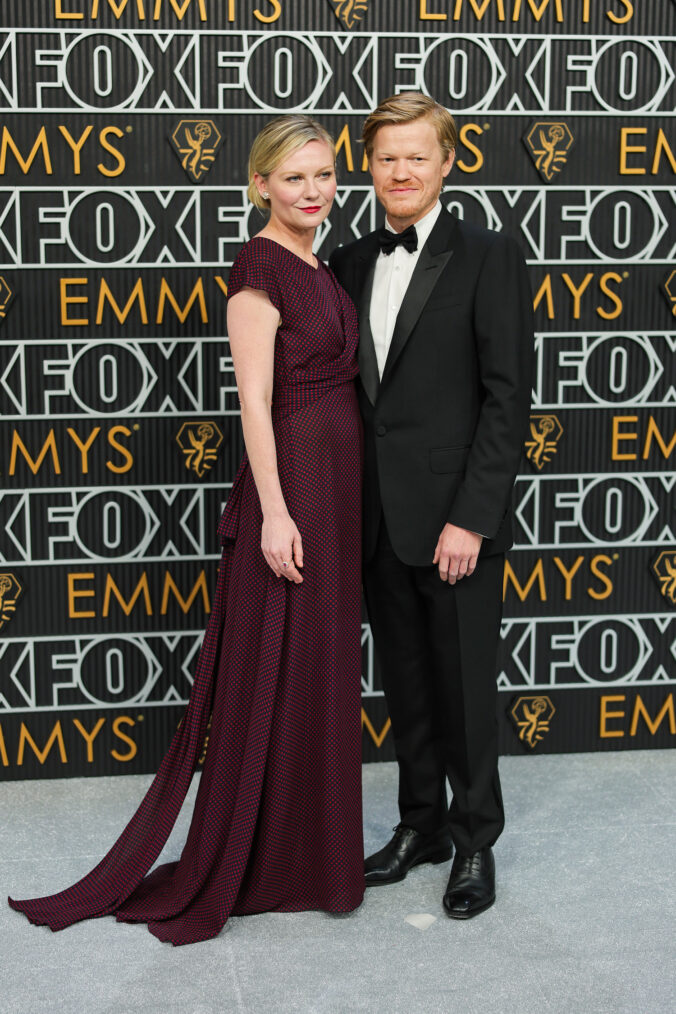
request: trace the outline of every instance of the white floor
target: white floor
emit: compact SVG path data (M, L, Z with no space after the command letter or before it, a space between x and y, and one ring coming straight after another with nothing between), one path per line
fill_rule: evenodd
M369 890L361 909L348 916L270 914L232 920L218 939L178 949L158 942L143 926L121 925L110 918L79 924L58 934L33 926L6 905L0 907L0 1013L5 1014L231 1014L357 1014L652 1014L676 1014L676 750L631 753L503 758L501 770L509 825L497 846L498 900L494 908L465 924L446 919L440 903L449 870L444 866L417 868L401 885ZM149 778L135 777L0 784L0 890L20 897L49 893L69 884L96 863L132 813ZM395 822L396 772L393 764L373 764L364 769L367 848L374 849L388 838ZM179 853L190 812L185 809L166 851L173 858ZM424 932L405 921L413 914L435 917Z

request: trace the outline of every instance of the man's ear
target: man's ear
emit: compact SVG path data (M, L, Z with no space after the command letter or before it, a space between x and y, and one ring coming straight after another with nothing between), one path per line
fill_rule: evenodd
M444 178L447 177L451 170L455 160L456 153L455 149L452 149L448 157L442 166L442 175Z

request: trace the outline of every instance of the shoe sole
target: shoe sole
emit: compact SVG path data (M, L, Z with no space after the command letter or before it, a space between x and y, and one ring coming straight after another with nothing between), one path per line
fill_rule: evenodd
M437 865L446 862L452 858L453 850L451 846L450 848L421 857L414 862L404 874L396 877L392 877L370 881L366 879L366 887L379 886L383 886L403 881L410 870L419 865L428 864Z
M481 906L466 912L451 912L444 906L445 913L449 918L461 920L467 920L485 911L493 905L496 899L494 895L493 898Z

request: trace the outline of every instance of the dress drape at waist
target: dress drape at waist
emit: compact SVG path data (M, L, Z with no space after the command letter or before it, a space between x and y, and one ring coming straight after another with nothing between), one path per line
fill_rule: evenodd
M273 394L272 413L273 424L288 418L305 408L319 401L329 392L352 383L354 379L352 375L343 376L315 381L301 382L286 385L276 384ZM247 454L245 453L232 485L232 489L218 527L218 534L222 544L234 541L237 537L240 514L240 504L245 478L250 468Z
M288 417L312 404L320 399L331 390L352 383L355 378L351 375L344 375L315 381L299 382L285 385L277 384L274 389L272 407L272 420L276 422Z

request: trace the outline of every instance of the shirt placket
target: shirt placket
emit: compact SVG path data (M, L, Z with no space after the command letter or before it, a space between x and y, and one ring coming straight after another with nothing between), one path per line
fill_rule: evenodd
M388 352L397 317L403 298L402 283L404 268L404 259L407 255L403 247L398 246L391 256L393 261L390 277L390 282L388 296L388 325L387 338Z

